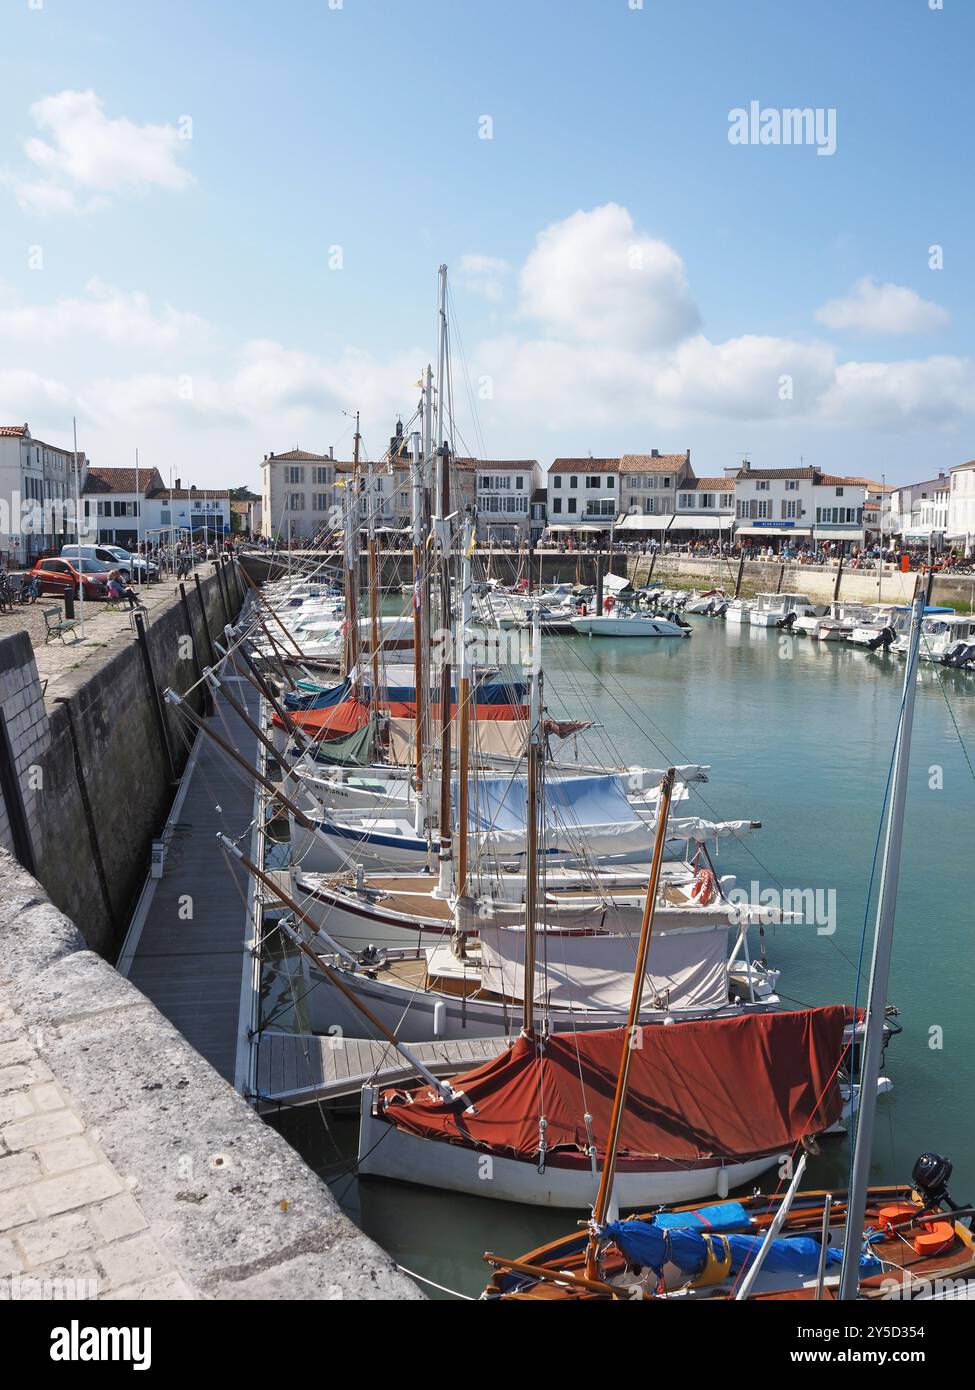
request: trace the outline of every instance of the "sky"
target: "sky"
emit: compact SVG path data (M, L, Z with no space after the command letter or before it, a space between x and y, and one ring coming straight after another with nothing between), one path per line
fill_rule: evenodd
M396 419L414 413L422 367L436 356L437 266L448 264L457 450L485 458L538 458L690 450L698 475L719 474L747 456L755 466L799 466L909 483L975 457L975 367L970 336L974 292L971 74L975 9L969 0L378 0L2 0L0 25L0 421L66 446L77 416L79 445L97 466L145 465L201 486L258 486L262 456L296 447L348 457L357 409L367 456L381 457ZM796 128L781 112L810 110Z

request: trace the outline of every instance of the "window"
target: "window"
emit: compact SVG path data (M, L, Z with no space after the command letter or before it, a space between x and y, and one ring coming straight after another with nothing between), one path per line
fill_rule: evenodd
M570 514L575 514L577 511L577 500L571 497L568 501L568 510Z
M800 505L798 500L782 500L782 515L783 519L798 519L800 515Z
M840 497L844 495L844 487L835 487L835 496Z
M562 475L553 475L553 487L556 489L561 489L562 485Z
M570 478L570 489L578 489L578 476L573 474Z
M611 474L607 476L607 488L611 490L615 489L616 480L615 475Z
M304 495L300 493L290 493L288 496L288 510L295 511L300 511L304 510Z
M756 515L757 519L771 519L771 500L759 500L756 505Z
M524 479L522 475L517 475L515 482L516 490L523 490L524 486Z
M312 468L312 482L320 486L330 484L329 469L323 466L317 466ZM301 481L299 478L292 481Z
M614 500L610 498L594 499L587 502L586 515L592 517L614 516L616 511Z
M329 510L328 494L324 493L312 493L312 511L323 512Z
M799 491L799 484L798 480L786 480L785 485L785 491Z
M756 480L756 489L759 491L769 491L769 480Z
M715 509L715 494L711 493L703 493L699 495L699 506L703 509Z
M599 489L601 486L601 479L599 475L593 475L591 474L586 476L586 487L590 489Z
M553 513L558 514L562 512L562 497L557 497L553 499L552 505Z
M666 477L661 480L661 486L664 488L670 488L672 484L672 480L670 477Z
M695 505L695 498L693 493L681 493L679 496L679 507L686 509L693 509Z
M299 484L304 482L304 471L303 467L293 466L287 466L285 470L285 481L289 484Z

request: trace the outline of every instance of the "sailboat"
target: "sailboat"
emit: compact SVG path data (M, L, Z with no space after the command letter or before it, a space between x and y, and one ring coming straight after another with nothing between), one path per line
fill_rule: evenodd
M363 1090L358 1172L504 1200L560 1207L587 1207L595 1196L594 1179L611 1132L620 1140L613 1079L624 1058L632 1091L624 1129L615 1198L620 1207L699 1198L749 1181L776 1163L783 1150L837 1128L856 1098L852 1089L842 1087L838 1072L849 1049L849 1011L842 1007L741 1015L737 1017L640 1025L673 777L665 780L626 1027L554 1034L536 1026L534 992L524 991L522 1034L494 1060L453 1079L453 1101L419 1087ZM524 978L535 977L536 903L531 901L526 913Z
M486 1257L496 1270L485 1296L490 1298L793 1299L939 1297L939 1283L968 1288L975 1269L970 1206L960 1208L948 1195L951 1161L933 1152L922 1155L914 1167L910 1185L875 1188L868 1183L880 1058L898 881L924 596L919 592L913 607L912 631L897 738L861 1060L861 1103L857 1118L851 1179L848 1193L801 1192L800 1181L806 1164L803 1154L783 1199L757 1197L713 1208L652 1212L629 1222L615 1219L608 1201L618 1160L619 1129L608 1149L589 1228L511 1262L490 1254ZM625 1063L621 1063L617 1081L615 1118L621 1116L629 1095Z

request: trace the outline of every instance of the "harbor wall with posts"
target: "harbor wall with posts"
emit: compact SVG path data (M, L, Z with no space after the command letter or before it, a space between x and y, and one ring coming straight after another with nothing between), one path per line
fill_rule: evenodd
M59 1298L358 1300L420 1298L419 1292L384 1253L343 1215L326 1185L136 988L91 950L73 923L53 906L40 884L0 848L0 1299Z
M695 559L684 553L659 554L655 562L650 555L586 551L576 552L534 551L531 564L532 582L544 586L562 582L595 585L598 564L640 585L650 581L668 586L705 590L718 586L733 591L738 573L739 559ZM760 592L788 591L806 594L813 602L831 602L836 591L837 566L818 566L783 563L776 558L768 561L745 561L740 594L748 598ZM840 575L839 598L856 602L911 602L918 576L916 572L903 573L895 566L856 570L845 565ZM513 584L528 576L527 554L509 550L490 550L478 547L477 554L482 573L487 570L500 584ZM975 607L975 576L934 577L932 601L966 612ZM241 557L242 566L257 584L287 574L288 559L251 550ZM412 559L407 553L385 551L381 553L381 583L387 591L412 582ZM329 577L338 573L339 558L332 553L292 552L292 565L307 568L326 565Z
M186 585L186 601L178 596L147 625L140 620L106 642L103 652L58 678L56 697L45 701L29 636L22 631L0 639L0 841L44 886L55 905L68 914L92 949L111 959L119 947L133 905L147 873L152 840L163 826L189 748L177 714L161 698L167 685L182 693L198 682L200 669L211 662L207 629L216 637L241 607L243 585L230 564L220 563L204 578ZM203 694L198 689L191 698L199 710Z

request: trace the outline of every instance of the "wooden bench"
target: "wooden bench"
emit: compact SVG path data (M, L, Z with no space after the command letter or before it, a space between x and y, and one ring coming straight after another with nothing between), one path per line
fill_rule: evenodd
M79 626L77 620L64 618L61 609L57 607L49 607L42 610L42 615L44 619L46 629L45 644L55 637L59 637L64 642L66 632L72 631Z

